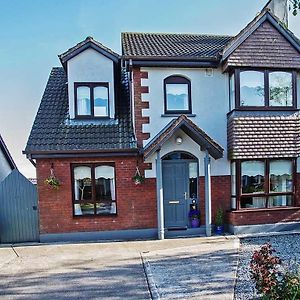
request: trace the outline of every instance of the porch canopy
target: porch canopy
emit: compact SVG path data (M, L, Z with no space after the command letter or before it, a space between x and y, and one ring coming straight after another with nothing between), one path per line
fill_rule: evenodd
M180 129L184 132L200 146L204 151L207 150L209 154L215 159L223 158L224 149L201 129L194 123L185 115L181 115L176 119L174 119L170 122L149 142L143 149L144 158L146 159L162 147L163 144L167 141Z
M224 150L220 145L211 138L201 129L189 119L188 119L186 115L182 115L173 120L146 145L143 149L144 158L146 159L153 154L156 153L156 181L157 189L158 235L158 239L164 239L164 217L162 173L162 166L160 154L160 150L163 144L171 138L177 131L181 130L187 134L191 139L195 141L206 154L204 159L205 177L205 211L206 235L211 236L211 194L210 155L215 159L222 158Z

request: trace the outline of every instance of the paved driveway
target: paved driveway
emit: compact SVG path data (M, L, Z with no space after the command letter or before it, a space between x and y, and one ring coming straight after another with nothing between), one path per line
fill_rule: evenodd
M157 271L156 275L151 277L160 288L161 299L169 299L170 293L165 291L174 290L173 296L179 295L179 299L190 299L189 292L193 292L193 296L198 294L187 288L201 283L199 278L215 276L218 271L222 272L220 280L227 275L232 283L234 274L231 268L227 270L215 268L219 265L234 265L235 263L232 253L227 252L236 250L232 239L227 240L223 238L217 240L202 238L191 238L189 239L176 239L161 241L150 241L76 244L59 244L28 246L8 247L0 248L0 299L101 299L132 299L143 300L150 299L150 294L141 257L141 253L146 261L150 263ZM187 287L183 295L178 288L180 281L180 265L188 267L192 260L195 266L199 263L206 267L194 270L203 272L191 278L186 274L182 274ZM219 260L210 271L215 255L220 257L220 253L224 254L223 259ZM195 255L200 258L202 252L204 261L194 259ZM163 285L160 279L164 277L168 278ZM221 289L221 293L231 291L232 285L226 291ZM205 253L200 251L206 248ZM162 272L165 267L165 274ZM212 257L208 254L212 252Z

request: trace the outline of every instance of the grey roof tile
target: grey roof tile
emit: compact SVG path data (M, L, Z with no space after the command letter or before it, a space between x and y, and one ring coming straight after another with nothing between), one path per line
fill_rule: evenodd
M89 151L114 150L131 149L136 148L136 142L134 138L129 106L129 100L128 81L126 72L122 69L121 88L121 96L116 105L116 120L91 120L87 121L71 120L68 114L69 110L67 84L67 80L65 72L62 67L55 67L52 70L37 114L25 149L25 153L30 153L42 151L70 151L85 150Z
M122 34L122 49L124 57L141 58L166 58L189 59L218 59L220 53L223 49L233 37L229 36L215 35L185 34L148 33L132 33L126 32Z

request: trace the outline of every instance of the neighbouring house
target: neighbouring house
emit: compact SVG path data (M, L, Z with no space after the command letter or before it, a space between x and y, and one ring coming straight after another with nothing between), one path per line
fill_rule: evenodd
M234 233L257 231L300 229L300 118L299 114L300 56L300 41L287 27L287 1L272 0L237 36L195 34L121 33L122 55L116 53L89 37L59 56L62 66L52 69L24 154L36 161L39 201L40 241L101 238L108 239L126 237L150 237L205 233L210 236L217 209L223 209L228 230ZM196 204L200 212L201 228L191 228L189 213L191 204ZM57 190L45 184L47 178L54 178L60 184Z
M0 134L0 182L12 172L12 170L16 169L17 167L10 153L9 152L7 147L3 139Z
M0 134L0 201L1 205L0 214L0 242L3 243L21 242L30 241L39 241L38 210L37 190L35 186L26 178L20 173Z

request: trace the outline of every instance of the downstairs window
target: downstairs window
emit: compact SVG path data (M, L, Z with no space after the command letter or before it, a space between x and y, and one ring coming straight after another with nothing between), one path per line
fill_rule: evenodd
M95 215L109 215L116 214L115 178L115 169L113 165L107 164L88 164L84 165L72 165L73 185L73 206L74 216Z
M263 160L254 160L242 161L238 160L232 163L231 173L232 187L232 209L253 209L279 207L292 206L294 197L294 183L295 161L294 159L280 159L274 160L267 159Z

